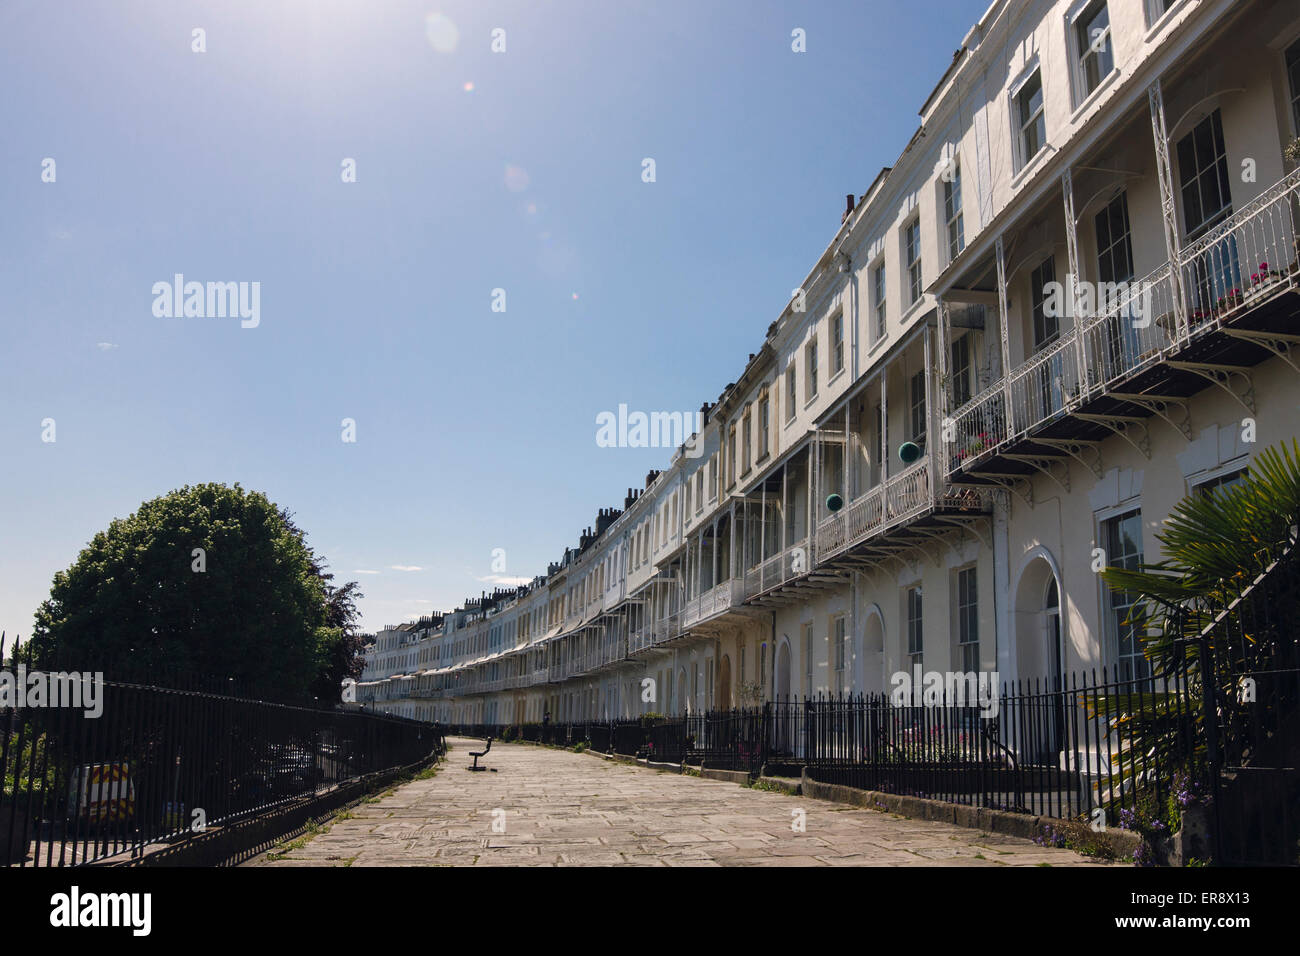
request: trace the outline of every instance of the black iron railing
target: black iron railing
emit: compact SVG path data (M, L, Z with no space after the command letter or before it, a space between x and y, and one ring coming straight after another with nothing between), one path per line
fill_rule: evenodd
M797 776L806 771L815 781L1055 817L1074 817L1102 808L1110 825L1119 824L1121 811L1133 809L1139 791L1164 800L1176 772L1189 773L1198 759L1193 743L1200 702L1183 667L1165 675L1117 682L1105 672L1071 676L1066 684L1027 681L1005 684L976 704L963 692L947 687L915 702L899 702L885 695L825 697L773 701L759 707L683 715L543 725L465 725L447 728L449 733L522 739L568 746L581 742L602 752L715 769ZM1153 734L1161 739L1161 747L1150 747Z
M1300 640L1300 546L1288 542L1254 579L1227 581L1219 592L1187 611L1194 632L1180 640L1183 656L1195 661L1201 713L1195 741L1213 802L1215 859L1224 863L1300 864Z
M75 865L142 856L147 848L168 845L333 791L335 785L418 762L444 750L442 732L435 725L372 713L313 709L202 692L106 681L99 687L94 707L50 706L50 699L0 710L0 864L28 866Z

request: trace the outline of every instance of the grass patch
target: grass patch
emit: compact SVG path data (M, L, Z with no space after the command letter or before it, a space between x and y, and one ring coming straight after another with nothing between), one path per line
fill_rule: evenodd
M303 847L319 834L329 832L329 823L323 826L311 820L307 825L304 833L296 839L279 844L272 850L267 853L267 860L271 862L277 861L286 857L295 850Z

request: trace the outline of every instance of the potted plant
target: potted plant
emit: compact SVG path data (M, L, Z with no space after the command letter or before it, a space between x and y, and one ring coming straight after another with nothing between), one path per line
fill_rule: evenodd
M1239 288L1234 288L1225 295L1219 297L1216 301L1216 311L1220 313L1230 311L1243 303L1243 294Z
M743 704L751 704L756 705L762 702L762 688L757 682L745 682L740 685L738 695L739 701Z
M1280 273L1276 270L1270 270L1268 262L1261 262L1257 270L1250 275L1251 284L1247 292L1247 296L1252 298L1264 292L1269 286L1280 278Z
M1300 168L1300 137L1295 137L1283 148L1283 157L1287 165L1293 169Z

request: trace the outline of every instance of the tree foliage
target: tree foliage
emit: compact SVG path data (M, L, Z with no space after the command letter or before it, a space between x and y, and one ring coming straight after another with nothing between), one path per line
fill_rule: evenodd
M356 599L361 596L355 581L338 587L289 514L260 493L215 483L184 487L144 503L132 516L116 520L94 537L69 569L56 573L49 597L38 609L29 651L32 660L52 662L64 669L103 670L107 676L170 673L201 675L212 681L228 679L242 693L276 700L338 700L339 681L354 670Z
M1096 708L1114 722L1131 725L1114 759L1121 765L1134 754L1156 755L1167 773L1205 750L1205 721L1212 718L1219 727L1221 745L1230 739L1243 748L1264 711L1239 699L1237 678L1269 666L1275 652L1294 646L1300 598L1288 584L1266 586L1265 582L1297 561L1296 530L1300 520L1300 445L1294 441L1258 453L1241 482L1205 493L1194 492L1174 507L1157 537L1162 547L1162 560L1133 569L1109 568L1101 573L1108 587L1136 596L1128 620L1142 636L1143 651L1156 678L1174 680L1153 693L1123 694L1096 701ZM1183 715L1190 715L1195 732L1190 754L1183 733ZM1202 640L1214 656L1214 667L1200 666ZM1201 704L1210 680L1215 704L1209 715ZM1287 701L1278 697L1270 706L1279 707ZM1129 759L1129 771L1139 764Z
M1145 635L1143 652L1158 672L1179 658L1179 638L1195 638L1239 593L1289 548L1300 520L1300 444L1293 440L1290 447L1284 444L1258 453L1241 482L1205 493L1191 493L1174 507L1157 537L1162 547L1162 560L1133 569L1105 568L1101 576L1112 589L1137 594L1140 599L1131 612L1131 619Z

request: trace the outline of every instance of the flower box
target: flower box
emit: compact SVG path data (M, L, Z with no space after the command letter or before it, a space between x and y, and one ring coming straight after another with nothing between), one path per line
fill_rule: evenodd
M1233 310L1241 305L1244 301L1244 297L1242 292L1239 288L1235 288L1224 296L1219 297L1216 303L1216 312L1221 313Z

